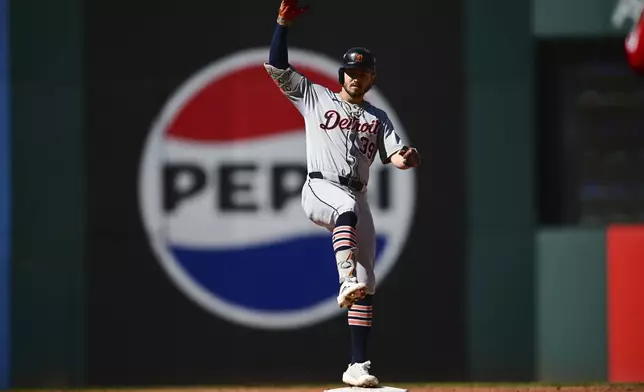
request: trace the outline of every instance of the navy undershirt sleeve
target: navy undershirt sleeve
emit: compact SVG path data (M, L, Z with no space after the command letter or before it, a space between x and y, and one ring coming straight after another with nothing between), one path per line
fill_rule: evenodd
M279 24L276 24L271 43L268 63L277 68L281 69L285 69L289 67L288 58L288 53L286 35L287 37L288 28Z

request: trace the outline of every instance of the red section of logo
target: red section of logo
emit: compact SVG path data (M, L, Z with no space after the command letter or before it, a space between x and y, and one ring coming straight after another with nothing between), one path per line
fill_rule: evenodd
M166 135L178 139L218 142L250 139L304 129L304 121L299 112L277 87L262 64L256 66L239 69L207 85L189 100L173 121ZM308 68L296 66L298 70L314 82L336 91L340 88L337 82Z

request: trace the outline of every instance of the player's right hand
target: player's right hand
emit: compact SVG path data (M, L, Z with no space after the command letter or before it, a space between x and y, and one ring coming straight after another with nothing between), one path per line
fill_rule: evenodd
M282 0L278 14L277 23L284 26L289 26L292 22L295 19L308 10L310 6L308 5L301 7L298 6L298 0Z

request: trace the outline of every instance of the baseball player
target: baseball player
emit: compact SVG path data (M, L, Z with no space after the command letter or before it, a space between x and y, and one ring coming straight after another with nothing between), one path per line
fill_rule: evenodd
M376 76L376 58L367 48L353 47L346 52L338 72L340 92L313 83L288 63L287 34L292 21L309 8L299 6L297 0L281 0L276 26L272 39L268 62L263 64L271 78L304 118L308 177L303 187L301 201L305 213L312 222L330 230L340 284L337 301L340 308L348 308L348 321L351 339L351 360L342 377L343 383L359 387L376 387L379 379L369 373L371 362L367 360L367 343L372 322L372 299L375 292L374 259L375 255L375 228L366 194L371 164L377 158L402 170L418 166L421 160L417 149L404 145L386 113L365 100L365 94L374 84Z

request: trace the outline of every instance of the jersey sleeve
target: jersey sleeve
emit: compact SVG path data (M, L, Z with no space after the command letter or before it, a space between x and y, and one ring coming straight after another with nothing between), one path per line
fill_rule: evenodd
M378 134L378 148L381 162L385 164L389 163L392 155L400 150L404 145L401 137L397 134L393 125L390 119L386 117L382 124L382 128Z
M317 94L313 84L310 80L296 70L291 66L285 69L278 68L268 63L264 63L265 68L272 79L284 94L294 105L302 115L306 116L314 107L318 100Z

